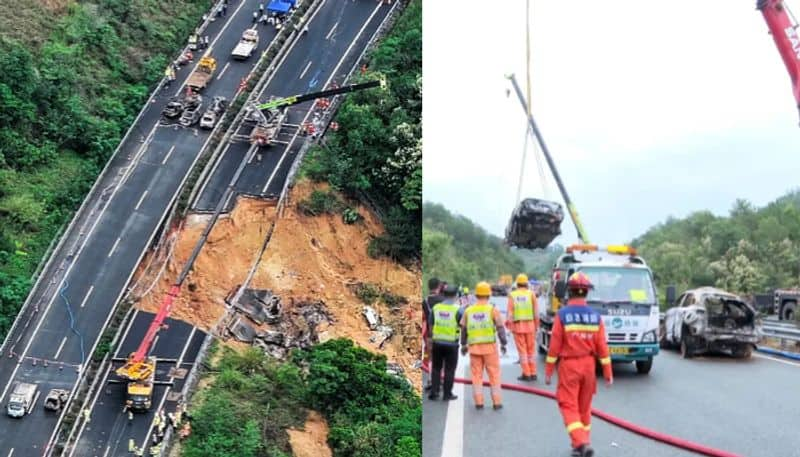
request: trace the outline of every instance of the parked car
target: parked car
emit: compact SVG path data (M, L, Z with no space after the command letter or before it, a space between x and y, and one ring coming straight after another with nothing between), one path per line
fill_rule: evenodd
M709 287L704 287L685 291L675 302L675 305L666 311L660 327L660 341L662 348L679 347L682 357L687 358L706 352L728 352L737 357L745 358L750 357L753 348L760 338L760 321L754 308L739 296L720 289Z

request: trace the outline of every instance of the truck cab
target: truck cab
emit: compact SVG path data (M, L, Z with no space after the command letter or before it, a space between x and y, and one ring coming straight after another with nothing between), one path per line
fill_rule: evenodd
M39 394L37 385L29 383L18 383L10 395L7 407L7 415L11 417L18 418L23 417L31 411Z
M145 376L141 379L137 381L130 381L127 385L127 393L126 406L133 411L148 411L152 405L153 388L155 379L156 358L151 356L146 359L141 365L144 369L140 370Z
M547 352L554 317L560 307L566 300L566 281L574 273L580 271L588 276L594 287L587 296L587 304L599 312L604 324L612 362L634 362L639 373L646 374L651 370L654 355L658 354L659 307L652 272L641 257L637 256L635 249L627 246L609 246L603 249L593 245L574 245L567 248L565 253L558 258L553 269L553 280L548 291L550 307L540 316L541 323L537 336L537 343L542 354Z

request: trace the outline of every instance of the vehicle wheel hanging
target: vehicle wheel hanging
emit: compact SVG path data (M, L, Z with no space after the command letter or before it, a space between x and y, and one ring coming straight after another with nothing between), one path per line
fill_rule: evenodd
M639 374L648 374L652 368L653 360L651 356L646 360L639 360L635 361L636 369Z

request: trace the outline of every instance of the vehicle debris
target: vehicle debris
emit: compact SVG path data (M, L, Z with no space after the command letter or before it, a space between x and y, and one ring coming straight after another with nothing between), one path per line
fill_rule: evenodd
M379 348L383 348L384 344L392 337L394 333L394 329L392 327L381 325L376 328L375 334L374 332L372 336L370 336L369 341L373 343L377 343Z
M173 120L181 117L181 116L185 110L199 109L203 102L202 96L189 90L180 97L173 97L166 105L161 113L164 118Z
M380 323L380 319L378 314L376 310L369 306L364 306L362 313L367 321L368 325L371 330L377 330Z
M674 302L674 306L666 311L660 330L660 339L662 347L679 347L683 358L688 358L707 352L730 352L734 357L749 358L754 347L761 339L760 323L754 308L739 296L717 288L703 287L686 291Z
M250 325L245 322L238 316L227 328L231 335L238 340L242 342L251 343L253 342L257 335L256 330Z
M529 249L546 248L561 232L561 225L564 215L561 205L555 202L532 198L528 198L520 202L513 212L506 230L505 238L507 245Z
M52 411L59 411L66 403L68 399L69 395L69 391L64 389L60 389L54 388L49 391L44 401L44 409Z
M227 108L228 103L226 98L221 96L215 96L212 100L211 105L204 113L200 121L200 127L204 129L212 129L215 125L222 114Z
M281 305L279 297L275 295L269 290L245 289L234 304L230 302L231 297L225 298L227 303L243 313L255 323L259 325L266 323L274 324L278 322L280 318Z

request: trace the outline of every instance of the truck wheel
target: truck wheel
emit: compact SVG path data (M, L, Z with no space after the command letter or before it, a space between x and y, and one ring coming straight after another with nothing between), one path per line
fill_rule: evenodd
M733 352L734 357L745 359L751 358L752 352L752 346L748 344L744 344L735 348Z
M639 360L635 361L636 369L639 374L648 374L652 368L653 358L649 356L647 360Z
M793 301L788 301L783 304L781 309L780 316L780 320L790 321L794 320L796 315L797 303Z

